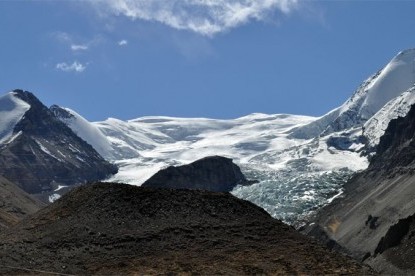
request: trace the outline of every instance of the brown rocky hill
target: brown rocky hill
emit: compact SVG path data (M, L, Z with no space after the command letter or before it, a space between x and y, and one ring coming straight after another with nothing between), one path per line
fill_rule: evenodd
M80 274L161 274L169 273L188 274L237 274L309 274L313 275L330 274L356 274L369 273L366 268L346 257L332 252L267 214L264 210L249 202L235 198L231 194L191 190L152 189L119 184L98 183L80 187L70 192L54 203L0 235L0 274L49 273Z
M390 122L377 148L377 152L371 161L368 168L351 179L345 186L345 191L343 197L334 201L319 212L313 225L307 229L308 233L331 244L336 243L355 257L364 261L380 272L390 274L415 274L415 266L415 201L415 106L412 106L408 114L404 117L398 118Z
M24 217L30 214L34 213L46 205L37 200L33 198L28 194L22 190L13 183L4 178L5 177L0 176L0 232L6 228L16 224Z

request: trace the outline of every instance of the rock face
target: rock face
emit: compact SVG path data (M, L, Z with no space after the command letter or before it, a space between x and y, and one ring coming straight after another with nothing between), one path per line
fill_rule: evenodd
M6 232L0 235L0 274L5 275L27 273L31 271L70 274L167 274L224 274L228 275L259 274L309 274L313 275L341 273L348 274L361 274L369 271L351 259L330 251L297 232L292 228L274 219L262 209L249 202L238 199L228 193L188 190L152 189L127 185L104 183L82 186L66 194L60 199Z
M308 228L308 232L325 241L334 241L358 258L363 260L381 272L392 273L415 273L414 253L415 245L414 239L415 227L414 219L415 211L415 175L415 106L412 106L407 116L392 120L380 140L376 155L372 159L368 169L358 174L346 184L343 198L334 201L320 211L313 226Z
M186 189L194 189L225 192L230 191L238 184L248 184L248 182L238 166L233 163L231 159L218 156L212 156L210 157L202 158L190 164L176 167L171 166L158 172L144 183L143 182L143 187L163 188Z
M44 206L44 204L37 200L33 198L28 194L6 179L0 176L0 231L5 228L9 227L16 224L24 217L30 214L34 213Z
M61 185L70 186L76 184L103 179L108 176L117 172L117 168L102 158L90 145L80 138L68 127L56 118L54 114L35 97L32 93L20 90L16 90L10 93L12 97L24 102L29 108L15 125L13 129L11 138L0 145L0 173L30 194L51 193ZM2 113L11 113L15 112L3 107Z

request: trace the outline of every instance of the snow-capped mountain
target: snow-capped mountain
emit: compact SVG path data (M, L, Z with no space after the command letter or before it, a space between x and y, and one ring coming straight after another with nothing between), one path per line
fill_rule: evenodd
M220 120L196 118L146 117L125 121L110 118L102 122L90 123L75 112L66 108L59 108L67 115L59 117L82 138L97 149L100 154L113 161L119 166L119 173L109 179L139 185L160 169L170 165L186 164L209 155L219 155L231 158L242 167L248 178L261 180L260 183L247 187L238 187L232 192L238 196L250 200L263 207L272 214L289 222L300 219L309 211L341 194L340 184L356 171L365 169L369 163L362 150L375 147L390 120L406 113L415 101L413 85L415 81L415 48L399 53L381 70L366 80L344 104L321 117L314 117L280 114L275 115L255 114L231 120Z
M15 183L25 191L32 194L44 193L48 195L64 185L72 185L105 178L117 171L116 167L101 157L91 146L81 139L68 127L55 117L53 113L46 107L31 93L19 89L0 97L0 174Z
M218 155L231 158L240 166L249 179L256 179L261 182L250 186L238 187L232 192L237 196L253 201L275 216L288 222L298 221L314 209L341 194L341 186L354 172L367 168L369 154L373 152L390 120L407 113L411 105L415 103L415 48L399 53L381 70L366 80L343 105L320 117L315 117L281 114L269 115L257 113L231 120L220 120L201 118L144 117L126 121L111 118L101 122L90 122L71 109L53 106L49 109L44 106L30 93L17 90L0 98L0 173L12 179L20 179L20 186L33 193L60 188L66 184L65 180L77 178L78 182L100 178L117 170L106 161L114 162L119 168L119 172L108 180L140 185L160 169L172 165L186 164L207 156ZM23 167L25 172L24 178L19 173Z
M344 104L318 119L314 122L303 127L300 127L293 132L293 137L304 138L311 138L320 135L326 135L335 132L349 130L355 128L361 128L363 124L371 118L390 101L394 99L412 87L415 82L415 49L410 49L401 52L397 55L381 70L366 80Z

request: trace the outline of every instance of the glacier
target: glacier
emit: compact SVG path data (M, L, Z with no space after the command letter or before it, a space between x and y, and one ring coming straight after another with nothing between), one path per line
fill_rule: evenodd
M306 220L315 210L341 195L343 183L357 171L365 169L368 165L368 160L390 120L407 113L410 106L415 103L415 49L409 49L399 53L383 68L363 82L344 104L320 117L279 114L272 115L257 113L234 119L222 120L203 118L179 118L159 116L149 116L126 121L110 118L101 122L90 122L74 111L68 108L54 107L56 115L83 139L93 146L102 156L118 165L120 172L107 180L139 185L160 169L172 165L182 165L210 155L219 155L233 159L240 166L248 178L259 180L259 183L249 186L238 186L231 192L236 196L253 202L262 207L275 217L294 225Z

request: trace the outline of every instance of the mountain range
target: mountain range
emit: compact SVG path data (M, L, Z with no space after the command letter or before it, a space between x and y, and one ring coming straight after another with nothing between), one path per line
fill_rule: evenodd
M320 117L316 117L282 114L269 115L256 113L232 120L219 120L203 118L144 117L126 121L110 118L101 122L90 122L73 110L55 105L47 108L31 93L20 90L13 91L0 98L0 111L2 115L0 125L1 174L15 182L27 192L35 194L47 194L53 200L66 191L64 187L100 179L140 185L161 169L174 165L184 165L207 156L218 155L233 159L242 169L247 178L259 180L257 184L237 187L231 192L235 195L251 201L262 207L275 217L289 223L295 223L305 219L317 209L342 194L342 185L356 172L367 168L370 158L376 153L376 147L390 120L407 114L411 105L415 102L414 92L415 72L415 48L399 52L384 68L367 78L344 104Z

